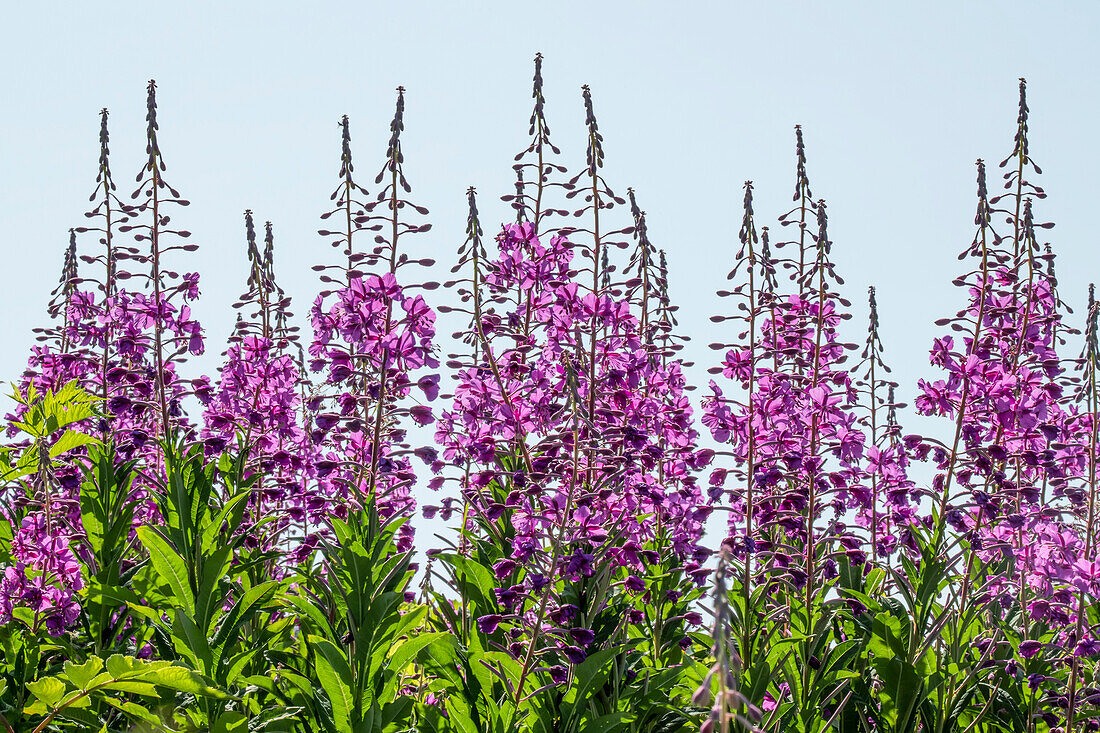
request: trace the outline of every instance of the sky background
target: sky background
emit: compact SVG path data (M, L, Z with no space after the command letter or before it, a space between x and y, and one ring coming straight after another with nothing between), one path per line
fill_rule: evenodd
M804 125L812 190L827 200L835 260L855 309L847 340L863 340L867 285L877 285L885 345L904 399L911 402L918 377L939 377L926 363L936 320L960 308L965 295L949 283L961 271L956 256L973 238L975 158L998 162L1010 153L1016 121L1017 77L1028 78L1032 152L1049 197L1035 206L1038 219L1058 224L1039 233L1055 247L1062 291L1081 317L1087 284L1100 275L1095 178L1100 160L1094 137L1100 110L1100 5L1093 3L855 3L621 2L473 3L439 2L19 3L7 9L0 44L4 109L0 144L0 214L5 271L0 295L0 380L18 378L59 272L69 227L81 225L96 174L99 109L111 110L112 165L119 187L129 189L144 159L145 83L157 79L161 146L168 168L166 179L193 203L173 218L202 248L174 264L202 275L203 296L195 308L208 337L208 356L192 361L192 375L215 372L247 273L242 214L247 207L276 226L276 274L303 317L320 286L310 265L334 260L335 251L316 233L339 171L339 117L350 115L356 168L368 189L385 151L397 84L406 86L405 171L417 202L431 209L432 232L412 239L411 255L437 258L436 279L443 279L465 231L465 188L476 185L487 233L513 214L498 198L512 189L512 156L526 146L533 55L543 52L548 123L570 169L583 165L585 136L581 84L590 84L606 152L605 178L618 191L634 186L654 243L668 251L672 286L700 386L715 358L705 344L732 338L732 326L712 326L707 317L725 307L715 295L733 263L744 180L754 180L759 224L770 223L789 207L794 185L794 123ZM443 321L441 344L447 352L454 320ZM93 252L96 239L85 237L81 252Z

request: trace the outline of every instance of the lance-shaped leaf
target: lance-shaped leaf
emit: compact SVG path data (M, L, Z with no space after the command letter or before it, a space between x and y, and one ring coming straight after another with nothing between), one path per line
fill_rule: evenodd
M146 525L136 530L140 541L149 553L151 562L158 575L170 586L179 607L183 608L189 616L194 617L195 611L195 602L188 579L185 562L179 554L155 529Z

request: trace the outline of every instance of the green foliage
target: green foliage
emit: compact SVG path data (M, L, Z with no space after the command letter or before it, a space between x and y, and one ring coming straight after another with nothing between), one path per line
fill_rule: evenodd
M76 449L98 443L97 439L74 427L96 416L98 398L89 393L74 381L40 395L32 385L25 396L15 389L9 397L24 409L22 416L10 422L10 427L30 439L30 445L19 452L8 446L0 447L0 468L4 481L11 482L38 472L45 462L58 458Z
M397 552L395 536L403 520L381 521L373 504L362 510L352 511L347 520L331 519L332 539L321 546L317 566L307 563L292 583L293 589L279 597L286 611L292 614L300 634L293 647L275 656L285 668L278 694L289 704L299 708L319 730L343 733L365 733L398 730L409 720L415 702L406 689L419 678L413 663L435 643L445 643L444 635L424 632L426 608L406 603L405 596L413 575L408 553Z
M635 595L622 587L627 572L604 567L589 577L556 580L547 590L560 602L580 609L572 624L595 634L586 660L573 665L563 658L556 660L569 671L563 684L557 684L549 671L549 657L535 662L507 653L508 632L503 626L488 634L479 628L475 619L506 613L493 590L501 585L491 567L510 556L514 533L508 508L498 520L476 517L479 529L463 536L463 549L439 553L431 557L437 576L445 580L446 592L431 591L431 625L442 634L422 651L418 658L431 682L427 689L440 699L439 705L417 705L420 730L452 730L503 733L526 731L574 733L658 731L673 733L698 729L701 713L686 702L706 671L697 643L690 636L684 614L696 608L702 593L684 575L679 558L658 543L644 548L657 556L643 579L647 592ZM504 479L491 482L487 490L503 504L511 488ZM501 464L519 466L518 458L504 456ZM510 582L523 583L521 570ZM611 546L618 540L612 535L606 542Z
M916 532L916 551L899 554L895 564L869 570L841 558L836 578L811 593L740 566L725 566L715 605L726 620L720 640L730 651L719 665L707 635L687 622L690 612L708 607L702 591L685 576L680 559L658 540L641 549L651 554L639 593L625 588L626 571L606 564L587 577L553 579L546 592L579 610L572 623L594 633L583 661L572 664L543 639L538 656L509 653L512 625L485 631L475 622L483 616L507 616L494 565L513 553L510 510L460 537L460 546L434 555L419 603L411 600L415 568L396 540L405 518L382 519L372 503L329 521L315 550L287 573L272 572L286 557L250 542L272 518L249 516L250 501L260 477L248 469L247 451L208 458L202 445L170 440L162 445L163 475L145 475L110 442L95 441L78 430L95 414L95 399L71 384L54 393L24 396L23 448L0 453L8 485L31 492L53 468L67 464L78 468L83 588L79 624L72 633L51 636L26 607L0 628L0 731L137 730L298 733L528 733L684 733L708 724L709 706L726 705L730 730L812 733L1049 733L1041 703L1061 691L1057 632L1028 618L1019 605L980 602L984 581L1004 569L985 567L963 541L949 547L944 534ZM133 528L136 482L150 495L160 521ZM11 564L12 523L0 521L0 564ZM513 488L505 477L487 487L503 505ZM1080 664L1081 689L1096 687L1095 669ZM1041 653L1023 657L1018 650L1024 641L1038 642ZM1100 625L1100 609L1090 606L1085 624ZM1079 715L1100 713L1087 699ZM566 672L560 683L550 669L555 663ZM521 568L507 582L528 582Z
M42 717L33 729L34 733L47 730L55 720L63 720L95 729L101 723L92 706L107 705L120 711L135 724L145 723L157 729L163 728L165 721L149 708L152 700L162 707L173 702L174 692L197 698L224 699L227 695L212 685L209 680L193 671L166 661L142 660L115 654L104 660L94 655L81 664L65 661L62 674L40 678L26 685L35 698L24 710L25 714ZM141 699L141 703L133 701L135 697Z

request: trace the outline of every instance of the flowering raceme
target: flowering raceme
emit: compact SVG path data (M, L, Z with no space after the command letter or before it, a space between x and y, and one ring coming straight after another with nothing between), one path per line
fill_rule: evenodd
M64 339L36 347L20 390L55 391L73 380L92 393L108 395L100 425L83 425L88 432L101 431L114 441L121 457L139 459L144 470L156 473L162 465L161 453L155 437L161 424L157 410L156 383L149 357L153 329L160 328L201 354L202 342L198 323L192 320L187 304L178 311L170 303L162 302L160 308L153 308L147 295L120 290L98 305L90 292L73 290L65 307ZM39 600L27 605L45 618L47 625L55 634L75 623L79 607L73 595L83 587L76 556L70 544L79 537L81 521L79 489L82 478L78 452L52 468L55 482L49 508L31 506L13 543L13 556L18 563L8 569L5 580L7 592ZM174 363L166 363L161 381L170 396L170 415L183 427L182 400L189 387L176 377ZM143 479L133 481L134 526L156 521L156 510ZM101 357L110 342L115 346L110 358ZM190 287L197 295L197 276L189 277Z
M1061 377L1063 369L1056 350L1059 329L1064 332L1053 282L1038 261L1030 201L1025 201L1017 228L1015 252L995 249L993 245L1014 240L995 236L990 227L990 206L985 197L985 167L979 160L979 231L969 253L979 259L978 267L964 278L970 294L970 304L951 321L965 326L971 332L958 346L950 335L935 340L930 361L948 373L946 379L920 382L916 407L921 414L949 417L956 422L954 444L931 452L941 472L933 482L949 521L968 528L975 549L989 559L1004 553L1021 563L1016 570L1032 584L1046 585L1029 566L1024 537L1032 533L1060 535L1058 514L1050 504L1059 500L1080 507L1083 495L1068 488L1068 479L1081 475L1088 463L1077 432L1088 427L1068 400ZM953 484L970 493L971 501L959 507Z
M237 445L248 453L247 474L256 478L257 485L249 501L250 518L241 528L255 543L261 538L253 537L252 525L260 518L274 519L264 527L268 546L294 522L302 528L300 541L309 537L309 527L318 525L328 509L327 502L313 489L315 450L303 425L304 411L302 388L305 380L302 364L289 352L299 341L294 327L290 326L290 300L274 280L274 238L271 223L267 221L264 253L257 246L252 211L245 211L247 254L251 265L247 291L235 305L240 312L216 386L199 388L198 396L205 404L202 435L208 453L217 454Z
M416 479L409 456L415 454L430 465L434 462L434 449L410 449L401 420L407 418L424 427L435 420L430 407L417 399L434 400L438 393L439 374L426 371L439 367L433 345L435 314L421 295L409 292L416 287L434 288L435 284L401 284L399 275L407 264L431 264L433 260L411 260L399 252L399 238L430 229L430 224L412 224L401 217L403 208L426 214L427 210L401 197L411 189L404 176L400 134L404 127L404 89L400 86L385 161L376 183L389 179L373 201L363 202L367 192L354 181L348 120L342 119L341 183L331 196L337 207L322 217L340 214L348 229L321 233L340 237L331 242L347 256L346 265L317 266L318 270L339 272L339 279L323 274L321 280L339 286L318 296L310 312L314 338L309 348L310 370L323 374L324 386L308 400L307 408L314 413L313 441L319 453L315 466L322 493L335 500L332 512L339 517L351 502L364 507L373 503L382 519L410 516L416 504L410 491ZM355 235L366 229L389 231L375 240L380 245L365 253L355 248ZM412 526L406 523L400 527L398 548L403 552L412 546ZM379 272L364 273L362 266L375 266ZM372 213L382 206L388 213Z
M102 398L104 418L94 431L106 440L111 440L121 457L138 459L143 475L134 481L135 526L157 519L148 495L150 478L163 474L163 455L158 441L170 438L194 438L194 428L185 415L183 403L195 386L178 373L186 355L204 354L202 327L192 314L191 305L199 296L199 274L193 273L176 274L165 267L167 255L174 251L195 251L197 245L172 243L175 238L187 239L189 232L169 228L168 204L189 205L163 178L165 168L157 138L156 86L150 81L147 90L147 160L139 174L135 205L123 204L116 194L110 167L106 109L101 114L99 174L92 198L97 204L86 216L99 225L78 228L77 232L97 232L104 252L82 259L103 266L102 276L81 278L80 283L96 283L95 289L73 291L66 313L67 340L81 357L79 384ZM138 246L122 246L116 241L118 233L131 232ZM149 272L130 272L123 266L128 260L149 267ZM126 289L120 283L133 279L147 287ZM142 224L141 217L148 212L151 221Z
M190 391L190 384L178 377L174 363L166 363L160 381L156 379L152 356L155 330L186 345L185 350L194 355L201 355L204 349L200 325L192 318L188 301L197 296L197 276L193 276L184 295L185 302L178 310L174 304L163 299L157 306L147 294L129 292L124 289L96 304L89 293L79 293L72 306L71 337L94 355L87 368L84 382L93 393L107 395L107 408L111 417L110 432L124 449L140 450L148 440L159 433L157 389L160 383L166 391L169 414L181 428L188 429L182 421L182 400ZM111 348L106 370L94 368L100 363L99 355Z
M813 582L819 563L828 578L836 573L836 562L831 552L815 547L815 543L853 546L846 522L850 511L869 517L874 502L864 464L868 441L855 412L858 401L855 375L843 365L848 345L838 339L837 327L847 316L839 308L844 302L828 284L836 278L830 260L824 201L814 204L818 222L814 260L803 261L804 273L798 280L800 292L785 296L777 292L772 258L766 229L761 240L755 229L751 182L745 186L745 215L741 232L742 253L731 277L744 265L747 279L730 292L746 301L747 342L727 349L720 368L713 369L747 394L743 402L725 396L723 388L713 379L703 405L703 422L717 441L729 444L737 467L737 485L729 489L730 545L743 560L759 553L789 574L798 586ZM719 501L732 472L719 466L711 474L711 497ZM819 529L817 521L827 507L834 511L827 527ZM880 464L884 455L877 447L871 456ZM802 553L806 556L803 564L791 563ZM850 553L860 563L864 555Z
M571 277L573 246L564 236L552 236L544 245L529 222L505 226L497 239L500 256L487 265L484 283L499 298L514 295L514 309L501 313L475 305L474 331L481 344L479 361L460 372L451 407L438 419L436 436L446 460L468 467L462 494L471 526L508 527L504 558L492 566L500 585L496 591L503 613L480 617L481 631L492 635L503 622L509 629L512 653L522 658L535 641L519 642L525 628L536 636L541 632L537 615L552 622L561 659L574 664L584 660L592 631L577 624L580 610L562 597L540 602L555 582L578 583L621 570L623 589L632 594L647 594L646 570L658 560L654 547L669 547L689 572L698 572L702 557L696 545L706 516L693 473L709 456L698 450L679 362L658 360L642 341L628 303L609 294L585 293ZM594 327L600 336L592 353L585 335ZM594 357L597 383L591 384L587 361Z
M863 391L866 412L862 423L868 435L864 456L864 482L869 485L869 512L865 504L856 521L870 531L871 563L877 564L881 555L888 558L901 546L912 549L916 543L911 531L916 525L920 492L908 474L909 462L897 417L897 408L906 406L895 401L896 383L886 377L891 371L884 360L875 287L871 285L868 298L869 314L867 338L860 362L852 371L864 370L854 384Z
M51 634L60 634L76 622L80 612L80 606L75 597L84 587L81 565L70 546L71 540L57 521L51 526L43 514L27 514L12 540L11 553L16 563L4 569L0 584L0 624L10 620L15 609L20 607L31 611L34 627L43 622Z
M968 304L954 317L937 322L964 334L960 343L950 335L935 339L930 362L947 373L944 379L920 382L916 407L922 414L946 417L955 423L951 441L907 439L918 457L930 456L938 469L931 491L943 520L962 532L968 542L964 598L972 585L983 588L985 599L1019 611L1013 632L1019 656L1031 662L1069 666L1069 674L1059 702L1071 731L1086 691L1081 688L1082 658L1095 657L1100 649L1085 609L1096 601L1095 486L1096 447L1095 408L1089 384L1068 376L1058 350L1075 331L1063 324L1063 314L1069 312L1058 295L1053 253L1037 241L1038 232L1053 225L1035 222L1032 202L1047 195L1028 176L1041 172L1029 155L1026 86L1021 79L1018 124L1014 149L1000 167L1013 163L1005 177L1006 194L989 198L984 161L978 160L978 201L975 239L959 259L970 258L975 266L955 282L968 291ZM1095 344L1095 310L1090 302L1083 367L1088 375ZM996 214L1003 214L1011 233L997 234L992 225ZM1051 725L1061 717L1048 709L1042 716Z
M473 479L472 492L494 479L498 469L491 467L500 453L523 441L532 455L533 486L524 500L516 496L519 555L525 558L566 507L565 497L547 498L543 482L571 463L573 420L582 425L579 441L600 433L606 447L599 464L588 466L583 455L565 475L593 473L595 483L615 482L599 492L605 496L580 501L585 522L571 531L570 541L583 541L587 531L612 526L620 528L623 541L645 544L657 526L643 517L656 517L680 551L689 551L702 528L691 472L699 458L692 452L694 437L679 363L655 366L638 339L637 322L624 303L605 295L581 294L576 284L568 281L572 250L566 238L554 236L546 247L535 237L531 223L505 226L498 240L501 266L485 276L486 284L501 291L519 287L525 294L524 312L511 312L504 318L514 323L529 311L533 323L548 324L544 332L527 336L520 346L493 354L493 366L483 364L461 373L452 409L442 413L436 434L449 461L471 460L491 466ZM590 389L581 368L577 331L595 318L603 336L597 348L599 386ZM599 397L593 425L576 415L592 389ZM503 319L488 313L479 327L491 345ZM471 497L480 512L497 512L476 493ZM652 477L660 465L668 481L659 487ZM667 445L667 456L654 448L658 440Z
M331 306L317 300L311 312L315 338L310 348L312 370L323 372L327 386L340 390L334 400L337 411L317 415L318 429L330 437L332 449L318 469L341 498L355 500L376 499L383 517L409 513L414 505L410 490L414 475L407 456L396 455L390 441L399 440L402 433L386 424L383 442L373 445L371 434L388 404L409 396L415 387L429 399L434 396L437 379L433 375L413 381L414 371L439 366L432 352L435 315L420 295L407 296L392 273L353 278L349 286L336 291ZM408 412L421 425L432 422L431 408L416 406ZM341 430L330 430L339 423Z
M81 380L86 376L87 365L79 343L73 339L73 330L84 315L79 306L87 300L87 295L79 290L76 231L70 229L70 239L65 254L60 281L52 293L52 297L47 306L47 314L52 322L49 327L35 330L42 345L34 346L20 385L21 394L32 386L40 392L57 388L73 380Z
M709 574L701 565L708 553L697 544L709 508L703 505L694 473L710 459L710 451L699 450L680 363L671 357L671 309L663 300L664 278L657 275L640 210L633 208L635 226L611 231L601 227L602 212L625 202L614 195L599 173L604 155L588 87L583 88L588 134L588 167L564 185L551 179L565 168L554 164L542 103L540 57L536 57L530 147L517 157L517 195L506 197L517 211L517 222L502 227L493 259L483 253L473 191L469 192L468 238L455 269L473 267L459 292L472 320L464 338L474 353L461 361L452 406L441 414L436 436L445 458L461 467L463 532L458 542L494 573L493 603L478 616L478 630L523 663L515 694L518 701L536 661L556 686L567 683L571 669L601 647L599 626L623 619L648 629L652 659L679 658L689 593ZM589 229L540 231L547 219L566 212L547 206L547 194L560 186L569 198L584 191L584 204L574 215L590 217ZM626 245L613 238L633 232L640 245L630 261L638 276L623 284L613 282L609 249ZM469 600L458 564L451 568L466 611ZM536 174L530 183L523 182L524 169ZM576 240L591 235L590 246Z
M208 449L221 453L238 435L253 458L258 472L264 477L271 476L257 488L259 498L254 504L255 515L264 516L284 506L284 501L293 498L297 503L308 457L305 432L300 425L301 409L299 387L301 376L299 365L287 354L279 354L267 338L249 335L229 347L214 397L205 406L203 435ZM280 513L273 531L278 532L288 518ZM307 507L298 505L295 512L301 519Z

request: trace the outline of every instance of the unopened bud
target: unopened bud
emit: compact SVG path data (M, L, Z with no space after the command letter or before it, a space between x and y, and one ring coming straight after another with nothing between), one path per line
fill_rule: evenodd
M708 673L699 687L693 694L691 698L692 704L698 707L709 707L713 698L711 688L711 681L712 675Z

